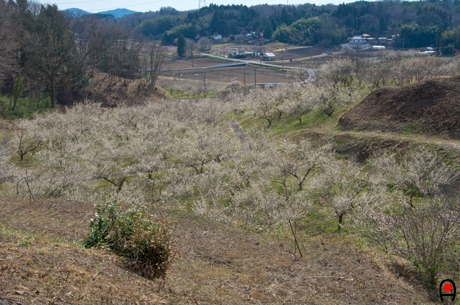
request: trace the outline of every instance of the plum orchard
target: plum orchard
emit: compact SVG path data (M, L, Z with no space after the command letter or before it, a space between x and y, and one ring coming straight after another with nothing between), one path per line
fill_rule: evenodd
M266 130L247 130L250 150L243 149L231 130L229 122L224 118L236 108L253 110L254 115L262 117L271 112L274 117L289 112L281 110L314 105L315 98L322 99L313 92L322 90L312 85L306 88L298 87L256 91L234 103L216 102L187 102L167 101L130 108L104 109L94 104L81 104L63 113L51 112L31 120L20 120L17 125L18 131L10 144L12 150L18 153L9 160L6 151L2 150L2 175L9 186L2 189L11 196L18 196L35 200L48 197L64 197L69 199L100 201L108 196L131 203L156 202L184 204L204 214L214 211L227 211L220 216L229 217L228 211L232 210L237 216L237 209L242 208L241 194L251 192L255 199L254 187L258 186L268 192L276 190L282 201L300 193L308 201L310 189L320 190L326 200L335 210L340 224L345 216L355 205L351 201L358 200L373 187L368 181L383 178L351 164L335 160L330 148L313 146L305 140L296 143L286 139L275 138ZM441 190L420 184L419 168L409 164L397 171L399 165L392 164L378 165L389 158L380 157L380 163L373 162L372 166L380 172L392 171L395 179L412 179L407 182L397 180L394 184L410 203L414 197L430 196ZM431 180L448 184L456 178L443 172ZM420 166L425 166L426 158L419 157ZM245 204L244 208L257 208L257 204ZM252 102L247 104L240 102L246 98Z
M162 205L169 208L182 208L224 222L265 230L294 221L306 221L313 209L320 210L324 219L337 219L339 229L353 223L386 251L398 254L413 262L432 283L443 268L454 264L446 254L457 246L455 236L459 229L460 209L459 199L453 195L458 187L458 175L435 154L422 149L397 157L385 155L373 158L364 166L348 160L338 159L330 145L320 147L305 140L295 141L271 134L269 128L249 129L242 135L233 134L231 118L238 114L251 114L270 126L284 115L302 123L302 115L314 109L329 110L350 102L356 97L355 90L344 84L350 81L345 74L325 76L317 85L310 84L285 86L269 89L244 90L240 93L231 90L218 101L164 101L128 108L105 109L95 104L80 104L63 112L51 112L29 120L21 120L16 123L18 131L10 142L9 150L2 149L0 156L1 191L7 196L23 197L31 201L51 197L100 203L108 200L143 207ZM332 94L335 99L333 106L327 96Z
M230 127L230 122L225 118L236 108L249 109L245 103L165 101L131 108L104 109L95 104L81 104L69 109L65 113L51 112L30 120L22 120L17 122L18 134L11 141L11 150L19 153L2 156L5 164L3 176L8 177L3 190L9 196L23 197L33 201L41 198L56 197L83 201L104 202L107 198L141 206L148 203L185 207L201 214L211 216L222 221L234 222L266 229L288 219L300 219L307 214L312 203L309 194L309 184L333 157L329 148L315 148L307 141L296 142L275 138L265 129L249 130L247 134L248 142L246 146L241 145ZM294 105L290 96L295 95L294 101L308 101L309 95L302 96L301 88L282 88L274 90L256 91L250 96L278 105L277 113ZM264 110L253 108L255 114Z

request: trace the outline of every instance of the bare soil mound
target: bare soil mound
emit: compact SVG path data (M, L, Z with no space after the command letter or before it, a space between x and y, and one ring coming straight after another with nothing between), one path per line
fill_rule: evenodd
M86 98L95 102L99 102L106 106L111 107L122 104L127 105L133 105L140 104L147 100L156 100L166 98L166 95L161 87L152 85L144 80L140 79L130 79L122 78L107 74L102 73L98 73L91 78L89 86L86 89Z
M371 93L361 102L343 115L339 121L339 126L346 130L367 130L409 133L422 133L428 135L439 135L460 140L460 76L452 78L445 78L433 79L420 84L412 85L401 88L382 88Z

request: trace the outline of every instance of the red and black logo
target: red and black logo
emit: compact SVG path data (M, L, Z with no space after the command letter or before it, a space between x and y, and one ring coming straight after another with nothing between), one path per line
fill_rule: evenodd
M453 302L456 296L456 287L454 281L453 281L449 279L446 279L441 282L439 287L439 291L441 302L444 302L443 297L451 297L451 298Z

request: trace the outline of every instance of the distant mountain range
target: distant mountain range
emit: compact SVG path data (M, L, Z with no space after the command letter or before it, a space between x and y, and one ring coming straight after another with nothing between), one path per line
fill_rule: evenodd
M124 16L130 15L138 12L130 10L124 8L120 8L118 9L112 10L100 12L97 14L103 14L112 15L116 18L120 18Z
M90 14L90 13L80 9L76 8L70 8L62 11L63 13L71 15L73 17L80 17L84 15Z
M120 18L131 14L138 13L135 11L129 10L124 8L120 8L118 9L99 12L96 14L112 15L116 18ZM64 10L63 11L63 12L69 14L74 17L80 17L84 15L91 14L93 14L86 11L82 10L78 8L72 8Z

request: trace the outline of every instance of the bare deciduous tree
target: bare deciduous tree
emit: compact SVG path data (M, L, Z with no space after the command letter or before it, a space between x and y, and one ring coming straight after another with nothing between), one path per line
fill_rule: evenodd
M340 84L332 82L322 82L318 88L320 90L319 97L316 102L316 107L322 110L326 115L330 116L340 107L349 104L354 101L357 97L359 93L357 89L353 86L341 86Z
M320 78L332 83L336 85L341 84L346 86L350 86L354 78L354 66L352 60L348 58L342 59L337 59L337 58L328 61L324 64L320 66L319 75Z
M283 111L284 112L298 120L300 125L302 122L302 117L310 111L315 108L315 104L319 97L317 96L319 92L315 86L310 84L304 86L294 85L286 90L289 90L284 98L284 102L281 106Z
M437 281L437 276L442 272L449 272L451 267L455 267L456 262L453 254L460 230L460 199L456 196L445 196L441 195L418 202L416 206L412 207L405 205L401 205L394 201L388 196L360 210L358 214L359 224L366 228L366 236L385 251L402 257L413 263L422 274L425 283L431 288L435 288Z
M211 39L210 39L206 37L203 37L199 39L197 43L199 47L201 52L206 52L211 50L213 44L212 43Z
M56 107L58 92L74 82L76 75L80 75L80 72L83 68L83 62L77 51L74 40L68 28L68 21L62 13L58 10L57 6L48 5L42 6L36 19L30 18L29 26L28 30L30 35L24 37L25 41L23 58L29 74L43 79L47 92L52 104L52 107Z
M363 205L357 215L359 225L366 227L367 236L386 251L400 256L412 262L424 276L425 283L433 288L437 280L437 276L440 272L448 270L448 266L456 262L451 255L460 230L460 200L457 187L458 174L441 161L437 154L424 149L416 149L397 160L392 156L385 155L371 159L370 164L374 172L372 183L386 189L385 196L371 204Z
M340 230L344 223L344 216L351 213L361 205L365 204L368 200L368 196L365 194L370 184L367 174L362 171L357 165L349 161L343 162L329 162L324 169L323 175L314 181L314 183L318 189L322 190L322 196L332 208L338 220L338 230Z
M14 139L19 143L14 143L15 141L12 143L16 148L17 146L17 151L16 151L20 158L20 161L23 161L25 156L30 153L37 149L40 146L41 142L40 138L35 135L35 134L30 135L27 133L31 130L27 130L24 128L18 127L19 131L18 132L18 136Z
M160 44L152 44L152 45L149 49L148 57L149 59L149 72L148 70L149 79L151 86L155 86L157 80L161 72L161 67L164 61L165 57L165 53L166 51L164 47Z

